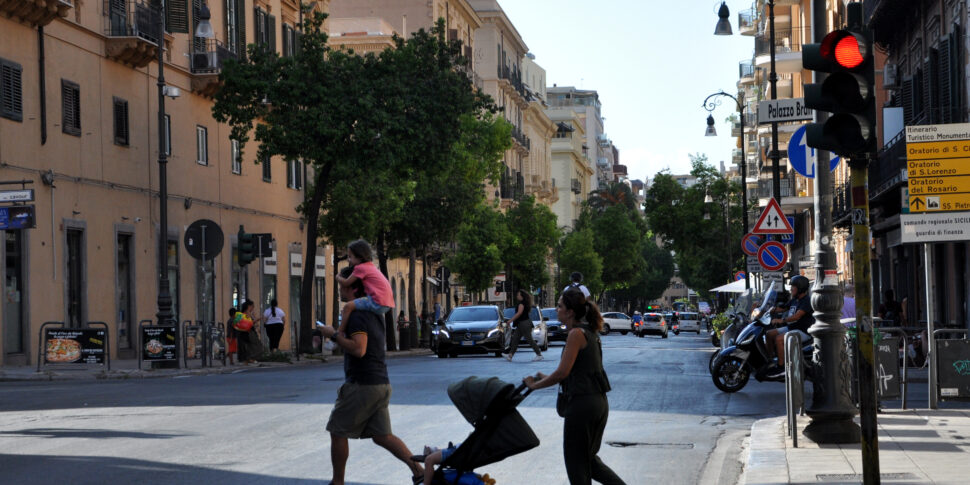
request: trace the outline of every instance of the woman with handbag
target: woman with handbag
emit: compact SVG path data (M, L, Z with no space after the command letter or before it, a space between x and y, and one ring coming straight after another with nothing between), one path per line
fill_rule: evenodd
M564 418L563 447L566 470L570 485L589 485L592 480L609 485L626 485L598 456L607 420L609 406L606 394L610 389L609 381L603 368L601 342L599 336L603 321L596 304L588 300L579 289L570 288L562 294L557 306L557 315L560 322L566 324L568 329L567 340L558 366L552 374L546 375L541 373L523 378L523 383L531 389L539 389L559 384L560 388L557 403L557 412Z
M232 322L232 327L236 332L238 343L238 362L250 364L255 362L255 358L257 354L254 347L258 342L258 337L255 332L255 319L253 315L254 303L252 300L247 300L241 305L241 310L237 312Z

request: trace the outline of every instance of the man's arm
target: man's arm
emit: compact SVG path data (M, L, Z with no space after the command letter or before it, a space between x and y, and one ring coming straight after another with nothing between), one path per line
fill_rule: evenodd
M339 332L331 326L322 327L320 331L324 337L333 339L349 355L359 358L364 356L366 352L367 342L368 337L365 331L358 331L354 333L349 337L342 332Z

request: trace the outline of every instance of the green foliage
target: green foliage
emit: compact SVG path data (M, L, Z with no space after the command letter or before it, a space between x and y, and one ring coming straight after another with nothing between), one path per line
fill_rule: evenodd
M620 204L608 208L592 217L591 227L594 238L594 245L596 252L603 258L603 266L602 279L605 289L617 289L627 287L637 276L644 264L643 258L640 253L642 235L631 218L628 209Z
M488 206L480 205L469 213L468 218L460 225L457 235L457 249L445 260L445 264L454 272L458 273L458 278L470 293L479 293L492 287L495 277L503 268L501 247L505 246L509 237L503 215Z
M637 295L645 301L652 301L660 298L668 287L675 272L674 260L669 251L657 245L651 234L643 241L642 255L644 262L644 266L636 286Z
M692 173L697 179L697 183L689 188L682 187L669 173L659 172L647 194L644 207L649 227L662 239L665 248L674 251L679 275L686 285L704 296L709 289L728 281L735 270L743 265L743 254L740 250L740 240L742 231L740 185L722 177L714 167L706 163L707 159L702 155L691 155ZM712 202L705 203L706 196L711 196Z
M603 290L602 276L603 268L603 259L596 251L594 247L594 237L591 229L578 229L567 234L562 240L559 252L558 262L560 270L560 279L557 284L557 291L570 283L569 278L572 272L578 271L584 275L583 282L594 296Z
M505 215L509 236L503 252L512 277L519 287L530 288L540 287L549 281L546 261L550 251L560 237L556 215L546 206L536 203L532 196L525 196L509 209Z
M731 319L728 315L724 313L720 313L711 320L711 324L712 328L716 331L718 336L720 336L724 329L731 323Z

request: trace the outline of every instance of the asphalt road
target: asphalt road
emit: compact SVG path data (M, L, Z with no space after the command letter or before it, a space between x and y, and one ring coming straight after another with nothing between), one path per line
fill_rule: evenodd
M233 374L145 380L0 383L0 483L143 484L326 484L330 478L329 437L324 428L342 378L342 365L335 363L279 369L249 369ZM730 395L716 390L706 369L712 348L706 337L682 334L665 339L614 334L604 338L604 362L614 390L608 394L611 410L600 456L630 484L663 483L734 483L740 472L741 444L755 418L784 414L784 392L782 384L751 382L743 391ZM461 442L472 429L447 398L446 385L467 375L496 376L514 383L535 371L551 372L557 364L562 344L555 343L545 354L546 361L532 363L532 351L522 347L513 361L476 355L444 360L431 356L404 357L388 360L392 384L391 416L394 430L416 453L426 444L442 447L450 441ZM500 484L566 484L561 452L562 421L555 413L555 388L534 392L518 408L543 443L539 447L476 471L489 473ZM409 484L407 467L370 441L351 441L347 478L353 484Z

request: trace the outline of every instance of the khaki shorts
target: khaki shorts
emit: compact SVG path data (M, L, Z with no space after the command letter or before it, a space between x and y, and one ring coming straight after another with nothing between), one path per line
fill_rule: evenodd
M339 389L337 399L325 429L333 434L341 437L357 439L388 435L392 434L388 407L391 391L391 384L362 385L351 383L344 383Z

